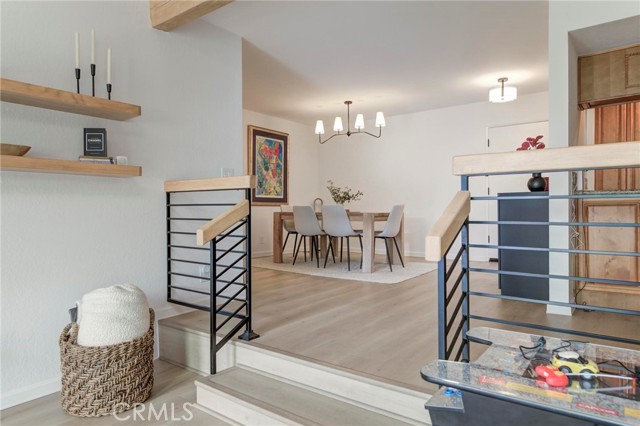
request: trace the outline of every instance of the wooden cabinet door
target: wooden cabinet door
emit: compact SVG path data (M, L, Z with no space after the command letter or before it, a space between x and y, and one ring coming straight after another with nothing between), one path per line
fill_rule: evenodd
M595 129L594 140L595 144L599 144L634 141L640 141L640 102L595 108ZM630 168L626 169L595 170L595 190L609 191L624 190L640 190L640 168Z
M588 250L595 250L629 252L640 252L640 228L618 227L599 227L587 226L585 230L585 244ZM636 282L640 281L640 258L631 256L593 255L593 254L585 256L585 272L587 277L620 280ZM640 200L583 200L583 216L586 222L603 222L640 223ZM640 295L640 287L592 283L588 285L588 289Z

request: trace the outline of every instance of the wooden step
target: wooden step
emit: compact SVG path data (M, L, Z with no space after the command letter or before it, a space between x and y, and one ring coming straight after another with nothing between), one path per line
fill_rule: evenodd
M302 356L261 345L259 338L250 342L231 340L218 354L218 371L235 366L254 371L304 389L346 402L361 406L371 407L378 413L407 424L422 425L430 423L429 415L424 406L431 396L423 391L409 386L322 362ZM192 312L159 321L160 358L167 361L207 375L209 371L209 351L208 314L204 312Z
M307 389L357 404L375 407L380 412L386 415L395 417L403 422L418 425L430 424L430 418L423 405L432 397L425 392L373 376L324 363L305 357L262 346L258 339L251 342L235 342L235 357L237 366L255 369L265 374L277 377Z
M350 425L354 426L395 425L407 425L396 418L383 415L366 408L336 399L301 387L255 370L241 367L233 367L213 376L196 381L198 403L205 408L241 424L250 425L264 424L301 425Z

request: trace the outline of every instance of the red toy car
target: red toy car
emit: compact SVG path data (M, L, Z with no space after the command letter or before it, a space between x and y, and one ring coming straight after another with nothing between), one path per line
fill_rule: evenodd
M556 367L543 365L538 365L540 366L535 367L535 371L538 376L544 378L547 384L551 386L558 387L564 387L568 386L568 379L567 375L560 371Z

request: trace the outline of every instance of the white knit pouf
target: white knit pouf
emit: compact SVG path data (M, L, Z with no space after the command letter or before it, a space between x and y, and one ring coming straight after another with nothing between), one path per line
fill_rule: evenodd
M145 294L137 286L127 284L97 289L84 295L78 305L78 327L79 325L77 344L83 346L100 346L111 345L128 341L143 336L149 329L150 316L148 302Z

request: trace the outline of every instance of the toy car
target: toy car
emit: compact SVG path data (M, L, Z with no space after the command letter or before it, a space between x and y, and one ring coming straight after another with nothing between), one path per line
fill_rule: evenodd
M556 387L566 387L569 383L568 378L565 373L559 371L557 367L542 365L540 365L534 368L537 375L545 380L548 385Z
M565 374L578 375L587 380L593 379L595 375L599 373L599 367L592 361L584 358L574 351L564 351L553 354L552 364Z

